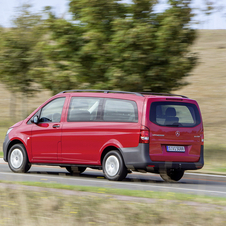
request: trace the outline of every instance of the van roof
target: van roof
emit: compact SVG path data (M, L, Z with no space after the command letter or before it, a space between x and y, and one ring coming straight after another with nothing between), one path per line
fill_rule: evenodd
M101 92L105 93L109 93L126 94L132 94L138 96L144 97L145 96L173 96L185 98L189 98L187 97L182 95L167 93L162 93L146 92L135 92L123 91L107 90L96 90L89 89L85 90L66 90L59 93L59 94L66 93L83 92L92 92L97 93Z

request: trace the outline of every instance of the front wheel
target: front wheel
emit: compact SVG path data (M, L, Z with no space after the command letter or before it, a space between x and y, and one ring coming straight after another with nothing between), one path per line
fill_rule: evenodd
M108 180L119 181L124 179L127 175L127 169L119 152L115 150L108 152L104 157L102 164L103 168L103 173L104 171L105 176Z
M14 144L10 149L8 155L8 163L9 167L13 172L18 173L25 173L30 169L31 165L28 160L27 154L25 149L23 145L21 144Z
M160 175L163 180L167 182L174 182L178 181L182 178L184 174L184 170L178 169L163 169L165 170L160 170Z

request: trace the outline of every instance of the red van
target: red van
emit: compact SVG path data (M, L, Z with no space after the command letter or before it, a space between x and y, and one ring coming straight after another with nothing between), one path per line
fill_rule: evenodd
M106 178L110 180L123 180L129 172L134 171L159 173L165 181L179 181L183 176L185 170L194 170L202 168L204 164L203 155L203 145L204 141L203 126L200 110L196 101L183 96L168 94L146 93L100 90L72 90L61 92L48 100L24 120L17 123L8 130L3 146L4 158L13 172L27 172L32 164L55 165L66 168L71 173L83 173L87 167L98 169L103 169Z

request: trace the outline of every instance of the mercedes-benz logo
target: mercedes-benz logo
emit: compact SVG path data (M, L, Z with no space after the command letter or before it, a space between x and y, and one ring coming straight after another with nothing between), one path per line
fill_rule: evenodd
M178 138L180 136L180 132L178 131L176 131L175 134Z

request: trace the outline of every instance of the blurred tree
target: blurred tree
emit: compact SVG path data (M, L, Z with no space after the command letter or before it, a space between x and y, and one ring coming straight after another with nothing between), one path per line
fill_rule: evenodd
M158 0L133 0L133 4L123 4L115 0L70 0L70 11L73 15L74 21L70 22L62 18L56 18L50 8L46 9L49 15L45 25L48 30L48 39L44 42L39 43L39 48L45 56L43 62L45 66L36 69L36 73L41 75L38 80L44 87L51 90L55 93L65 89L80 88L115 89L135 91L169 92L186 84L182 79L187 76L195 65L197 60L195 54L190 52L190 47L194 41L196 36L195 30L191 29L189 25L192 15L189 5L192 0L168 0L169 7L163 12L159 13L154 13L153 8L158 4Z
M27 102L26 98L34 94L37 89L34 85L34 79L31 75L31 69L39 63L39 59L34 52L35 47L42 33L40 28L41 16L37 14L32 14L29 10L31 6L29 5L24 5L18 9L18 13L13 21L13 27L9 29L1 29L0 52L0 81L4 83L9 90L13 93L12 97L18 92L22 94L22 117L27 117ZM14 105L12 102L10 111L11 113L11 119L14 120L15 115L12 113L16 111L14 110L12 105Z

